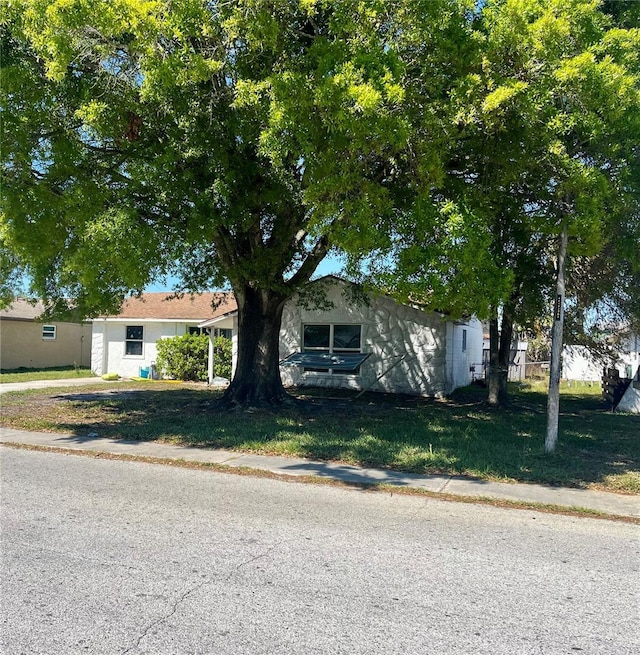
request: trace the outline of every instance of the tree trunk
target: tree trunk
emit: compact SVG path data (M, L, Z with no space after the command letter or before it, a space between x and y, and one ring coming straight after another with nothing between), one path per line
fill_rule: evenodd
M489 381L489 392L488 401L490 405L496 407L505 405L508 399L507 384L514 325L512 311L508 305L503 308L501 323L499 329L497 316L490 320L490 358Z
M559 249L557 271L557 283L552 334L550 373L547 412L547 427L544 450L546 454L555 452L558 435L559 413L559 394L561 371L561 362L564 310L565 284L565 263L568 241L567 228L565 224L561 237Z
M509 371L511 363L511 352L513 339L514 327L513 310L511 305L506 305L503 310L500 333L500 340L498 361L501 373L500 380L500 405L506 405L508 398L508 388L507 386Z
M498 319L497 315L490 319L489 325L490 337L489 364L489 369L488 382L489 390L488 401L491 406L497 407L500 403L500 380L499 357L499 332Z
M270 407L282 405L290 398L282 385L279 366L279 339L283 309L288 295L268 290L258 290L248 285L243 285L240 289L234 288L238 309L238 356L234 375L230 385L221 399L220 404L226 408L245 407Z

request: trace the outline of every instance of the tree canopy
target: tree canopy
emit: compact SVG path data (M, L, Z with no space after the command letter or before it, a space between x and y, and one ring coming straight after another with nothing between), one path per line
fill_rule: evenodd
M409 77L416 69L433 71L422 108L427 114L444 96L456 27L465 24L466 2L381 2L377 0L235 0L223 3L203 0L28 0L5 2L2 14L3 205L1 237L5 248L29 274L33 290L59 311L69 297L85 316L117 308L125 295L170 272L180 278L182 291L231 285L238 299L241 347L236 378L252 384L232 384L228 394L240 402L283 398L277 363L277 336L282 305L310 276L332 247L364 252L378 239L378 227L390 213L401 176L422 185L437 167L436 138L411 147L411 113L407 111Z
M178 276L182 292L231 285L238 301L240 346L236 375L225 397L232 403L281 402L285 397L278 371L278 337L283 304L310 279L319 263L334 248L352 254L359 262L373 251L378 281L395 294L429 306L496 319L499 306L511 325L542 313L552 278L554 243L565 224L570 233L570 265L590 272L582 298L617 297L620 306L634 305L623 282L638 271L639 34L634 12L593 0L269 0L0 0L2 50L0 100L3 120L0 291L4 298L21 273L29 276L33 291L60 312L70 300L85 317L116 310L125 296L168 274ZM629 263L605 275L607 257Z
M570 284L574 307L592 307L598 298L618 297L618 306L630 311L639 294L629 289L640 268L640 225L637 208L640 189L640 78L639 74L640 30L622 28L594 2L579 0L497 0L485 2L473 23L475 52L451 94L449 117L456 131L449 147L442 184L400 217L396 238L388 249L374 254L369 269L374 280L404 297L464 314L473 313L496 322L492 342L496 366L505 382L514 323L526 326L550 312L558 238L565 226L569 232ZM497 315L503 320L498 344Z

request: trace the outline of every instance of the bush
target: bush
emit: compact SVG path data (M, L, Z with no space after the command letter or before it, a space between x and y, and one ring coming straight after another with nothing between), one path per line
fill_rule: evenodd
M162 375L186 381L207 381L208 373L208 350L209 338L207 334L197 335L186 334L181 336L157 340L157 349L156 368ZM214 338L214 355L215 375L230 379L231 375L231 359L232 345L230 339L220 336Z
M222 336L214 337L213 345L214 347L214 361L215 375L221 377L231 380L232 358L232 340Z
M207 381L208 346L209 338L207 334L184 334L186 335L157 340L157 349L156 367L162 375L186 381Z

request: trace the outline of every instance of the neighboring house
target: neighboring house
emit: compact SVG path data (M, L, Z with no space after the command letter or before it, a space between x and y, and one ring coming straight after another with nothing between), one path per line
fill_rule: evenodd
M380 295L370 295L366 304L350 291L354 286L332 275L310 283L324 285L327 299L334 307L307 308L297 295L285 305L280 340L281 372L284 386L314 386L439 396L472 382L475 367L479 369L482 358L482 324L475 319L454 322L441 315L400 304L388 297ZM228 327L234 336L234 366L237 352L237 312L231 309L200 324L203 328ZM210 361L210 381L212 377L212 365Z
M155 364L157 354L156 343L158 339L203 332L199 325L205 320L236 309L235 299L228 293L207 293L177 297L169 293L147 293L139 297L132 297L126 300L119 314L94 319L91 352L91 369L98 375L117 373L123 377L139 376L142 370L150 370ZM230 332L219 331L215 333L231 336Z
M518 340L512 342L510 351L508 377L508 381L523 381L527 375L527 358L528 342L524 339L520 339L516 332L515 336ZM481 378L488 379L489 368L490 364L490 335L488 331L488 325L484 324L483 344L482 369L475 376Z
M616 408L616 411L640 414L640 367L638 367L625 392L619 402Z
M42 302L33 303L23 298L17 298L9 308L0 311L0 369L31 368L46 368L64 366L90 366L91 333L91 324L87 322L79 323L60 321L44 321L38 320L45 308Z
M568 345L563 348L562 359L562 378L567 380L601 382L604 368L614 368L619 371L620 377L629 379L633 377L640 364L640 335L628 332L620 341L619 346L612 355L610 361L605 361L592 355L587 347L578 345Z

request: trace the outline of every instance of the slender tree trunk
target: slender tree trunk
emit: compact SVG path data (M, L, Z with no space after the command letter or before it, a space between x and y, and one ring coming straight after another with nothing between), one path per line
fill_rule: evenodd
M499 356L499 332L498 319L497 315L491 318L489 324L490 347L489 354L489 369L488 382L489 390L488 401L491 406L497 407L500 403L500 379Z
M501 321L499 351L498 356L498 362L501 374L499 381L499 400L501 405L506 405L508 398L508 392L507 385L509 372L511 361L511 350L514 328L513 312L510 305L504 307Z
M566 224L561 236L558 258L557 275L557 284L552 335L550 374L547 413L547 429L544 449L546 453L553 453L556 447L558 435L559 411L559 394L561 371L561 358L564 314L565 282L565 263L568 239Z
M246 284L241 289L234 288L238 307L238 356L235 372L230 385L221 399L221 405L225 407L271 407L281 405L290 399L282 384L279 368L279 339L283 309L288 295L267 290L258 290Z
M505 405L508 399L507 384L514 324L512 311L510 306L504 306L499 327L497 316L490 320L490 359L489 382L489 392L488 401L490 405L496 407Z

